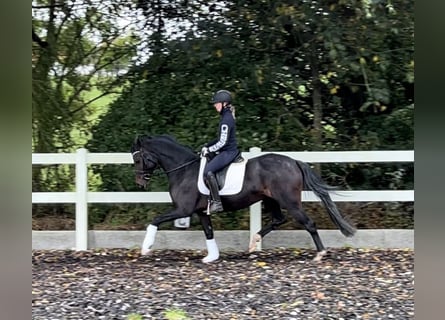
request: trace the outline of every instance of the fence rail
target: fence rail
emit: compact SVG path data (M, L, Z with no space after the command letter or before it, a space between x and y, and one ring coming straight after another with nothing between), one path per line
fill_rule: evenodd
M32 192L32 203L74 203L76 213L75 246L76 250L87 250L88 244L88 203L171 203L169 192L88 192L88 164L129 164L133 163L130 153L89 153L86 149L82 148L75 153L66 154L54 153L38 153L32 154L32 165L75 164L75 184L76 188L75 192ZM273 152L279 154L286 155L305 162L316 163L367 163L414 162L414 150L406 151L348 151L294 152ZM414 201L414 190L341 190L331 194L332 199L337 202L389 202L393 201L408 202ZM256 233L261 227L261 202L253 204L250 208L250 235ZM243 157L248 159L272 152L262 152L260 148L253 147L247 152L243 152ZM313 192L305 191L302 195L302 201L319 201ZM261 250L261 242L257 248Z

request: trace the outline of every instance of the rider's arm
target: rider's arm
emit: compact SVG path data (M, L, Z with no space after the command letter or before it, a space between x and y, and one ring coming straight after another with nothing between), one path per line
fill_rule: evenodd
M229 138L229 134L231 129L228 123L221 123L219 130L219 139L213 144L208 147L209 151L211 152L215 152L219 150L224 147L227 143Z

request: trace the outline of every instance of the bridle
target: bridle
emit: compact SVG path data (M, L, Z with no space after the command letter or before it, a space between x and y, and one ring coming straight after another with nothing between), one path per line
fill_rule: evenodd
M158 168L158 163L154 161L143 156L143 154L142 153L143 160L148 161L149 161L155 165L153 170L149 171L145 170L135 170L135 174L140 174L144 180L150 180L152 176L160 175L160 174L164 173L168 175L168 174L176 171L188 166L189 165L199 160L199 158L197 158L182 164L177 167L167 171L163 171L155 173L154 171ZM133 156L138 153L141 153L141 150L138 150L134 152L133 151L132 156Z
M141 150L138 150L132 153L132 157L140 152L142 155L142 161L149 161L153 163L154 165L153 170L149 171L145 170L135 170L135 173L141 175L144 180L148 181L150 180L152 175L158 164L152 160L147 158L143 157L143 154L141 152ZM144 168L144 166L142 163L142 168Z

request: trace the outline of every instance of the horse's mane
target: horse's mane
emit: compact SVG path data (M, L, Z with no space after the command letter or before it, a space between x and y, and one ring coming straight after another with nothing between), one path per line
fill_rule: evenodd
M197 156L196 152L191 148L187 146L181 144L172 136L167 134L164 134L160 135L153 136L147 135L139 135L135 140L135 144L140 145L142 145L143 140L151 140L162 141L170 145L174 145L177 148L184 154L189 154L195 157Z

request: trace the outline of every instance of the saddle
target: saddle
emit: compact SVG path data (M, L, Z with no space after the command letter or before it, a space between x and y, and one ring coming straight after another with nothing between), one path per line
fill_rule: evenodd
M246 165L248 161L241 156L241 152L240 151L233 161L215 174L217 181L219 192L221 196L226 195L233 195L238 193L241 191L243 183ZM203 157L205 158L201 158L201 162L198 177L197 185L200 192L205 195L209 195L210 192L204 181L203 176L203 172L208 158Z
M233 161L226 166L215 174L216 179L218 183L218 187L220 191L223 187L224 187L226 178L227 172L229 168L232 163L240 163L244 161L244 159L241 154L241 152L239 152Z

